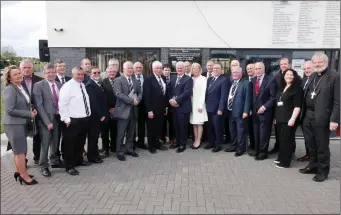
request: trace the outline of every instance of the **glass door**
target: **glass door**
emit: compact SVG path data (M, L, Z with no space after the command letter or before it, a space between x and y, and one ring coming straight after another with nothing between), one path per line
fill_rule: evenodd
M138 61L142 63L143 65L143 73L144 75L148 75L152 73L152 63L157 60L159 60L159 50L137 50L136 53L136 57L137 57L136 61ZM135 53L134 54L135 56Z

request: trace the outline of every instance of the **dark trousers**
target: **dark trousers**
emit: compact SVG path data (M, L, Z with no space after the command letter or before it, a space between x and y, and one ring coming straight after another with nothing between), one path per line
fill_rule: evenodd
M163 127L163 131L161 137L161 139L165 139L168 133L169 140L174 140L175 136L174 131L173 119L173 115L171 111L168 111L167 115L165 117L164 115ZM168 127L167 125L168 123Z
M33 150L34 158L32 159L37 160L41 159L40 158L41 144L41 138L38 130L37 129L37 133L34 137L33 135Z
M292 154L294 146L295 138L295 127L290 127L287 122L285 123L276 123L277 130L279 133L277 134L280 134L279 139L279 151L278 158L281 164L287 167L289 167L291 162Z
M147 129L148 147L151 151L152 150L159 148L160 148L159 136L160 138L161 136L163 126L164 116L163 114L154 114L154 117L151 119L147 117Z
M215 147L221 146L223 143L223 126L224 116L222 115L218 115L215 113L208 113L208 136L209 143L215 145Z
M138 139L137 144L140 145L144 145L145 143L145 132L146 122L147 118L146 111L144 104L140 104L137 108L137 134L136 136L136 131L135 129L134 136L134 143L137 135Z
M173 115L173 119L174 127L176 138L176 145L186 147L188 136L188 124L190 116L190 114L188 113L179 113L178 111L174 110Z
M280 136L282 135L279 131L277 124L274 125L275 135L275 140L274 149L279 149L280 145L279 143L280 141Z
M237 152L239 152L244 153L246 149L246 129L245 127L247 123L247 122L246 118L245 120L241 117L232 117L231 115L229 122L230 135L231 135L232 148L235 148Z
M224 132L225 140L224 138L225 143L228 143L232 141L232 134L230 134L230 130L231 131L229 127L230 125L229 118L227 117L228 118L224 118Z
M248 117L247 120L247 124L248 124L247 128L247 132L249 137L250 145L249 144L249 149L254 150L255 148L255 140L253 126L254 126L253 123L253 115L252 115Z
M109 142L110 144L110 150L113 152L117 151L116 150L117 128L117 121L114 119L109 119L107 122L102 124L101 135L103 149L106 151L109 151ZM109 139L109 135L110 137L110 142Z
M56 115L57 119L58 117L59 127L59 138L61 141L59 142L57 154L60 158L64 153L64 146L65 144L63 132L65 130L65 126L66 126L64 122L60 120L60 115Z
M330 133L329 126L321 126L316 124L314 112L307 110L302 124L303 132L306 143L307 141L307 146L309 154L309 165L312 167L317 167L318 171L322 173L329 174L330 168L330 156L329 139Z
M254 125L255 143L255 147L256 155L268 155L269 140L270 138L271 133L272 119L270 118L267 119L263 116L258 116L258 114L256 114L253 116L254 121Z
M208 126L208 122L206 121L205 123L204 121L203 130L201 142L206 142L208 139L208 131L209 127Z
M99 117L90 117L90 119L91 129L89 129L88 138L87 153L87 157L89 161L92 161L99 157L98 148L98 143L99 135L101 131L101 121L97 118Z
M90 127L92 128L89 117L85 117L87 118L71 118L71 122L67 128L65 125L64 131L63 131L65 143L64 148L64 155L65 167L67 171L75 166L80 165L83 161L83 156L84 146L88 132Z

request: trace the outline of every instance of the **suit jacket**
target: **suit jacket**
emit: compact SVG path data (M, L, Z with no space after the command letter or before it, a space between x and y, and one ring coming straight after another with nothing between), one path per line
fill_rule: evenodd
M109 111L107 107L107 103L106 94L103 88L98 85L95 81L90 78L86 84L85 86L88 94L89 96L90 105L91 109L91 117L97 118L99 121L104 115L105 119L105 122L109 117Z
M252 96L250 88L251 88L251 84L248 79L241 79L238 84L233 101L232 108L232 116L234 117L238 117L238 118L242 117L243 113L247 113L249 115L250 110L251 106L251 100Z
M176 103L180 106L178 107L172 107L172 111L177 111L180 113L189 113L193 110L192 109L191 97L193 89L193 79L190 77L184 74L181 78L176 85L177 76L175 76L171 77L170 85L169 90L170 90L168 94L169 95L169 99L175 98Z
M101 83L102 83L102 86L106 95L107 105L107 109L109 110L111 108L115 108L117 99L114 93L113 88L110 82L109 78L105 78ZM114 80L116 80L115 78Z
M22 81L22 85L23 87L28 93L31 92L31 94L29 94L32 100L33 96L33 88L34 84L42 80L43 80L43 78L36 75L32 74L32 79L31 90L29 91L26 85L25 80Z
M84 74L84 78L83 83L85 86L86 84L90 78L90 76L86 74Z
M225 108L226 108L227 100L228 97L231 84L230 80L225 77L224 75L220 75L211 85L211 87L209 87L213 77L209 78L208 77L207 84L206 96L205 100L206 104L206 109L208 113L212 113L216 114L218 110L224 112Z
M323 76L321 81L318 86L316 90L315 103L314 110L315 108L315 116L316 124L321 127L328 126L331 121L333 122L340 123L340 74L332 71L327 68L327 70ZM306 99L308 95L308 90L304 90L304 98L302 106L301 119L303 119L305 115L306 109ZM312 85L315 76L319 74L316 73L312 73L309 79L308 86Z
M40 81L35 84L33 88L33 92L34 104L37 110L39 117L40 120L47 126L51 123L53 122L54 116L56 113L54 104L53 97L50 86L47 80L45 79L41 81ZM59 91L62 86L60 82L55 82L57 87Z
M269 119L273 117L273 112L275 105L276 99L277 87L276 78L272 76L268 75L265 74L260 87L258 96L257 94L256 96L255 89L255 85L257 80L257 76L252 78L251 82L252 84L253 93L252 108L253 108L252 112L256 115L259 108L263 106L266 108L265 112L258 116L263 116Z
M6 86L3 92L4 104L4 114L2 120L4 125L26 124L27 123L29 118L31 118L30 103L28 103L25 97L15 85L11 84L7 85L9 86ZM26 95L29 95L28 91Z
M65 83L71 79L71 77L65 75L64 78L65 76ZM55 81L61 83L57 75Z
M161 77L165 84L165 93L163 94L161 89L159 83L154 74L151 74L144 79L143 88L143 99L146 109L147 113L152 111L153 113L158 115L160 114L164 114L168 103L167 88L166 78L162 75Z
M129 90L129 85L128 81L125 76L121 76L117 78L116 77L114 84L114 92L117 98L115 109L113 115L115 118L120 119L128 119L129 116L132 108L134 107L134 99L130 97L129 96L130 91ZM137 98L140 102L142 99L142 93L138 84L136 80L132 78L133 88L137 96Z

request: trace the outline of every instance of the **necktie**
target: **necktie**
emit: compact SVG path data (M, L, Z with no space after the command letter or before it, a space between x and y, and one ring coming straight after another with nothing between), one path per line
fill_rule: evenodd
M141 75L137 75L137 81L139 85L141 88L142 89Z
M53 82L52 87L52 95L54 103L55 111L58 112L59 111L58 104L58 98L55 87L55 85Z
M129 86L129 91L130 93L133 89L133 85L130 77L128 78Z
M309 77L308 77L305 83L303 90L305 90L307 86L309 79Z
M231 89L231 97L229 97L228 102L228 110L232 110L233 101L235 93L237 88L237 83L239 82L235 81L234 82Z
M168 85L170 81L170 77L168 75L166 78L166 82Z
M211 78L212 76L212 74L210 73L208 73L208 78Z
M65 82L65 77L63 77L61 78L62 82L62 86Z
M176 86L177 86L181 78L181 76L178 76L176 82Z
M160 77L158 77L159 80L158 81L163 95L165 93L164 90L162 82Z
M213 83L216 79L217 78L213 77L209 84L208 90L209 89L210 89Z
M109 80L112 87L114 90L114 80Z
M89 116L89 109L86 99L85 94L83 90L81 83L80 86L83 98L84 105L85 107L86 115Z
M258 95L260 87L260 77L257 77L257 80L255 86L255 92L258 97Z

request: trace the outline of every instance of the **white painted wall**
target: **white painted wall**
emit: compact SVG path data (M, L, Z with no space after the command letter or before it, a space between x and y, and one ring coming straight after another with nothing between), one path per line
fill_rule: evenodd
M327 46L322 45L322 34L316 38L314 43L300 44L290 41L286 44L272 45L273 6L271 1L200 1L196 2L210 25L219 35L218 37L209 27L193 1L69 1L46 1L47 13L48 41L50 47L189 47L212 48L340 48L340 41L338 33L338 43ZM288 9L298 14L299 2L289 2ZM324 8L316 8L316 16L324 16ZM63 28L65 32L56 32L54 28Z

